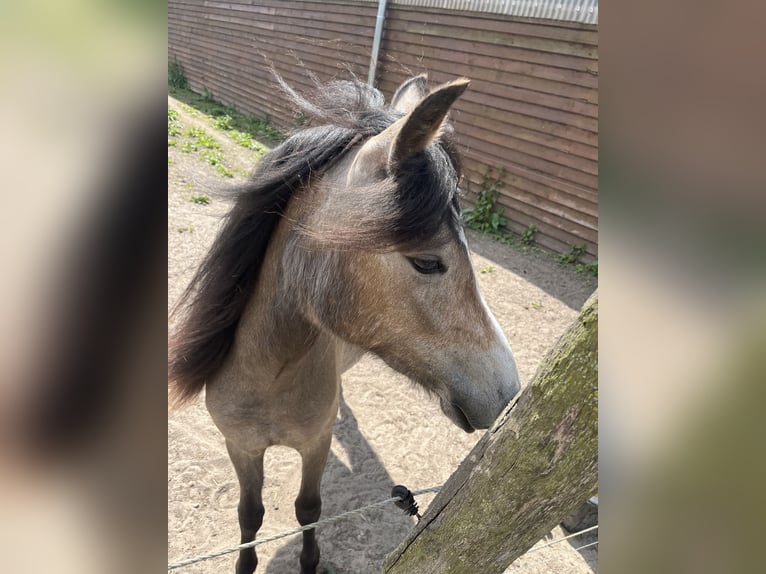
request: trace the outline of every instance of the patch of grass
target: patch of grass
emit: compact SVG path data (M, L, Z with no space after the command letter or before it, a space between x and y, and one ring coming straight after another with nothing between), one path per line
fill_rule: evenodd
M540 302L533 302L532 301L531 306L536 309L540 309L543 308L543 304Z
M484 274L491 273L495 271L495 267L491 265L487 265L480 270L480 273Z
M184 131L184 135L195 138L206 135L204 128L193 126L188 128Z
M196 141L186 141L180 148L182 152L186 153L190 153L198 151L199 148Z
M198 143L205 147L209 149L220 149L220 144L209 134L205 133L197 138Z
M241 146L255 151L258 158L259 158L266 154L269 150L263 145L257 141L248 133L235 130L231 130L229 133L236 143Z
M171 165L172 163L172 158L170 157L168 157L167 160L168 165Z
M168 136L176 136L181 134L181 128L179 120L179 115L177 111L169 107L168 110Z
M227 131L232 129L231 123L233 118L227 114L220 116L214 118L214 123L216 128L222 130Z
M216 167L217 171L222 175L226 177L232 177L235 175L224 165L224 158L222 154L218 151L208 150L210 151L206 151L202 154L204 159L211 165Z
M192 226L188 226L184 227L178 227L177 230L178 233L189 233L194 232L194 227Z
M173 147L177 146L177 140L173 139L168 139L168 145L169 147Z
M261 118L241 112L234 108L218 102L209 94L199 94L186 87L177 87L169 83L169 93L182 102L185 110L197 115L204 114L212 117L211 122L215 127L226 131L235 130L249 134L253 138L264 142L269 145L278 144L285 138L282 132L273 126L268 118Z
M192 195L191 197L191 201L196 204L203 205L207 205L211 202L210 198L206 195Z

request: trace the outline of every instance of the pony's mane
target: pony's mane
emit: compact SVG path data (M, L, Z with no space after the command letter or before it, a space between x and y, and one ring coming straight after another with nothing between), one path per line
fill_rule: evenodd
M318 88L312 98L299 95L277 76L278 81L292 103L315 126L299 130L262 158L250 180L240 188L232 191L233 204L215 241L172 312L179 321L179 326L169 345L169 380L172 402L180 404L196 396L211 376L220 369L233 344L238 323L257 282L270 238L295 190L308 186L344 157L351 148L380 133L403 115L384 106L383 94L358 80L331 82ZM320 235L333 247L340 241L356 247L371 247L405 245L434 234L451 213L459 213L458 199L454 191L457 186L458 158L448 130L434 146L405 163L391 182L398 191L393 206L376 215L377 221L365 216L357 202L348 202L347 208L360 210L357 218L344 217L343 221L356 221L358 225L344 233L338 228L326 229Z

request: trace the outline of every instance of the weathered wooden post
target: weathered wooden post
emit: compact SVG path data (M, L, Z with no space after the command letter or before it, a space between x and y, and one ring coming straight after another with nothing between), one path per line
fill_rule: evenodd
M598 296L596 291L585 304L579 316L544 359L531 384L510 404L464 460L429 507L427 512L405 541L387 557L382 571L387 574L499 574L597 490L597 342Z

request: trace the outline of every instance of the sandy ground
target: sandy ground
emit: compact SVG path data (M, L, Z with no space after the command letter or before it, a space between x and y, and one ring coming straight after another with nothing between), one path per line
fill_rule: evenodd
M482 434L466 434L446 419L435 402L379 360L369 355L344 375L342 401L322 486L323 516L330 516L389 497L392 485L401 483L414 490L444 483ZM470 231L468 235L483 293L513 347L523 385L530 380L544 354L569 324L596 284L595 279L578 274L541 254L523 253ZM239 543L237 519L238 485L220 434L214 426L200 399L189 407L168 414L168 560L174 561ZM176 300L214 236L227 204L214 196L215 192L242 179L253 166L253 153L236 145L224 132L217 131L204 116L193 117L171 98L168 103L180 113L182 126L200 125L217 138L235 179L224 178L197 153L183 153L179 144L169 148L168 225L168 304ZM319 529L323 572L363 574L378 572L383 559L402 539L415 522L392 505ZM275 447L266 452L264 498L266 514L260 537L297 526L292 505L299 486L299 456L291 449ZM597 545L578 551L574 549L597 539L589 534L519 557L506 572L575 574L597 572ZM279 574L297 571L300 535L259 546L259 572ZM200 573L233 572L235 553L176 571ZM212 198L208 206L193 203L190 196L206 194ZM559 526L537 545L566 535ZM435 495L422 495L418 501L423 511Z

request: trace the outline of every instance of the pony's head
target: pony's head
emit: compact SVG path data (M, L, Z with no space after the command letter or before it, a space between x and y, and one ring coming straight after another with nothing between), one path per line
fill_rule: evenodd
M513 355L504 335L480 293L461 222L458 198L459 168L446 117L451 106L468 86L468 80L458 80L427 91L424 75L403 83L383 115L390 118L388 127L351 147L340 162L317 179L310 194L301 194L291 215L296 230L283 253L285 289L292 292L301 310L311 321L344 341L371 352L437 396L445 414L466 432L489 427L520 387Z

